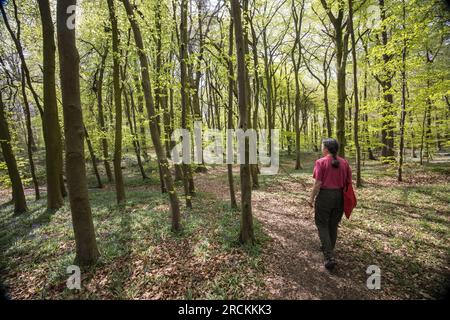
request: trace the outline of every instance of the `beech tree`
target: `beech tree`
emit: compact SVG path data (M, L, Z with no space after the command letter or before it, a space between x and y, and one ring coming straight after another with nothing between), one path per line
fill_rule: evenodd
M57 100L55 70L56 72L56 46L54 38L54 28L51 14L50 5L48 0L40 0L38 1L42 24L43 44L43 65L44 117L44 129L46 144L46 165L47 187L47 209L59 209L63 204L63 181L61 177L63 168L61 130L59 122Z
M15 156L12 149L11 142L11 138L8 125L6 112L6 108L3 102L2 92L0 89L0 142L3 156L7 165L8 173L11 182L12 190L12 199L14 203L14 212L18 214L28 211L22 182L18 168Z
M232 0L231 5L231 12L233 19L235 34L235 38L237 62L238 103L239 105L239 128L245 132L248 128L248 107L247 74L247 68L245 60L245 53L242 22L242 12L239 0ZM245 137L245 163L240 165L241 197L241 215L242 213L240 234L239 238L242 243L246 243L252 244L254 240L252 209L251 196L252 192L251 185L251 176L249 160L249 144L248 137Z
M79 58L75 38L75 25L71 25L71 8L76 8L77 0L59 0L57 4L57 32L60 72L64 125L67 182L72 219L76 245L76 263L83 265L93 265L99 257L97 246L87 185L84 146L84 128L80 96Z

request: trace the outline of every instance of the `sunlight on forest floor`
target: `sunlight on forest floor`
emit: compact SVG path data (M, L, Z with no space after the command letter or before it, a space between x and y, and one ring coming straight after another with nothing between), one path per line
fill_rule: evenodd
M13 216L13 207L6 203L9 194L1 192L0 222L1 276L9 296L16 299L45 298L70 299L90 298L113 299L185 299L334 298L436 298L440 296L450 271L448 264L450 254L449 163L433 163L421 168L415 164L406 164L404 183L397 183L395 176L395 167L368 161L363 169L364 187L357 190L358 204L350 220L344 219L340 229L337 252L340 263L337 273L331 274L323 270L318 239L312 219L304 202L311 187L312 155L306 155L303 170L293 171L294 156L284 155L280 175L260 177L260 189L254 191L253 200L257 246L248 248L239 247L237 241L240 219L239 212L229 209L226 167L209 168L208 173L194 176L198 191L191 211L182 210L183 233L176 235L171 234L169 211L166 196L160 194L155 168L151 180L141 181L132 165L125 167L127 202L124 207L116 206L113 186L108 185L103 189L89 189L101 259L96 266L82 272L82 290L77 292L66 289L66 267L72 264L75 245L68 204L54 214L46 213L46 199L33 201L32 195L28 196L30 212L19 216ZM374 263L382 269L382 290L372 291L366 288L366 268ZM235 168L235 182L239 187L238 168ZM182 203L181 185L177 185Z

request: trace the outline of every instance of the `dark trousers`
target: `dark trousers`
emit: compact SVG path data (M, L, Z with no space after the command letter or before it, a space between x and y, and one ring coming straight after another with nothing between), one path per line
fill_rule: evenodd
M315 222L317 227L325 258L327 259L332 258L334 254L334 250L337 238L337 234L338 226L342 218L344 209L343 204L343 194L342 190L336 189L321 189L316 198L315 205Z

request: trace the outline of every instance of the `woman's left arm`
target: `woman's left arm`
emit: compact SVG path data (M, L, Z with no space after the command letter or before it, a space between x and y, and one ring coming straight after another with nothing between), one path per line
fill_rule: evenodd
M320 190L320 187L322 182L318 180L315 180L315 182L311 192L310 199L308 203L310 207L312 207L314 206L314 202L316 197Z

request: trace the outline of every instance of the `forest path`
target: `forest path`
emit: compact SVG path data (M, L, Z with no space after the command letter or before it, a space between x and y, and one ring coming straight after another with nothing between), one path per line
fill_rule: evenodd
M282 175L274 176L262 181L260 189L252 191L253 216L260 221L265 232L271 239L264 250L262 260L265 266L264 283L268 299L371 299L375 298L367 288L366 283L365 267L360 265L353 265L348 256L343 260L342 253L346 251L345 244L339 243L339 238L336 250L338 265L332 274L323 267L323 256L320 250L320 244L315 225L312 209L307 206L306 201L308 193L312 186L312 178L307 181L294 180L294 177ZM226 172L226 168L210 168L207 173L197 176L196 186L199 191L215 194L218 199L229 201L229 190ZM236 187L238 204L241 194Z

